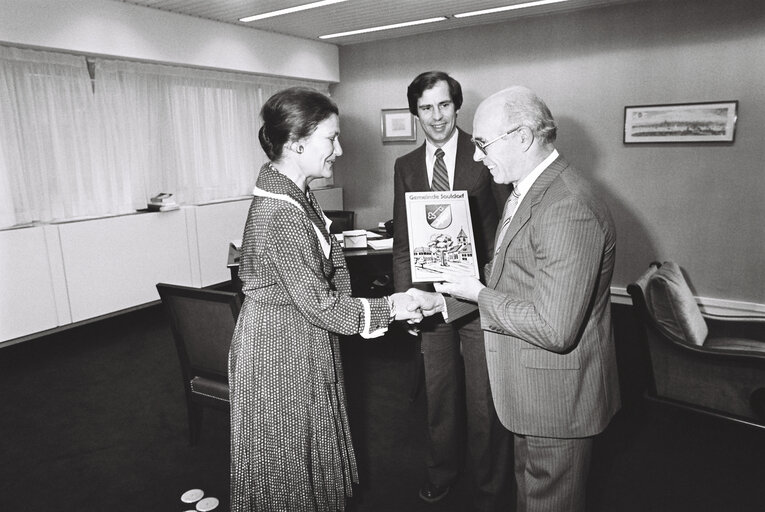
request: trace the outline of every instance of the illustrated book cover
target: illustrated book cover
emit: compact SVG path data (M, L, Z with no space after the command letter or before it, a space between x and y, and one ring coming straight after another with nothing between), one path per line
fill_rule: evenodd
M444 272L466 275L478 278L479 276L467 191L433 191L429 192L409 192L405 194L407 214L412 282L433 282L442 281Z

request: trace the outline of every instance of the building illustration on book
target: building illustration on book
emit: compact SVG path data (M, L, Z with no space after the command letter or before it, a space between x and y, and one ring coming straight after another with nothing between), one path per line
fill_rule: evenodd
M448 235L443 234L437 235L432 235L428 245L417 247L413 250L412 254L415 259L415 265L424 268L428 265L438 264L444 267L448 267L457 263L461 263L470 262L473 257L473 253L472 244L465 232L464 229L460 229L456 242Z
M478 277L477 261L474 252L474 240L467 193L463 191L445 191L441 192L410 192L406 194L406 199L411 272L413 282L431 282L443 280L443 274L447 272Z

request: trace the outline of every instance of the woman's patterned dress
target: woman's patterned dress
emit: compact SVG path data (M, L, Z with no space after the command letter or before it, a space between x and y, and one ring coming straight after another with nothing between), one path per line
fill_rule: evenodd
M338 334L371 337L379 335L387 328L390 310L386 299L359 299L350 297L350 281L342 251L337 241L328 233L323 214L310 191L306 195L290 180L266 163L260 173L244 232L239 275L242 279L245 298L233 338L229 359L229 379L231 395L231 512L344 511L346 496L351 496L351 482L358 482L355 458L349 430Z

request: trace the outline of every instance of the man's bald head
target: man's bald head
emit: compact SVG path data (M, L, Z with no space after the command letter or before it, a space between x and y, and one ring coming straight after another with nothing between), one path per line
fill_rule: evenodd
M549 109L542 99L537 96L533 91L523 86L512 86L495 93L483 100L477 108L474 120L474 125L478 124L481 119L500 117L505 126L520 125L528 127L542 146L550 145L556 140L557 132L557 125Z

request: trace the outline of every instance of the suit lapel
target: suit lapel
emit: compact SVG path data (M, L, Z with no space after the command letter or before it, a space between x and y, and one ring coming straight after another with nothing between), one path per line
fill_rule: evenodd
M426 159L425 142L416 151L415 160L416 164L411 169L410 175L412 180L410 184L409 191L430 191L430 185L428 178Z
M505 254L511 242L525 224L529 221L536 206L542 199L550 185L569 164L560 156L551 163L534 182L519 206L512 219L503 239L498 242L500 246L492 265L491 274L487 285L495 289L505 264Z

